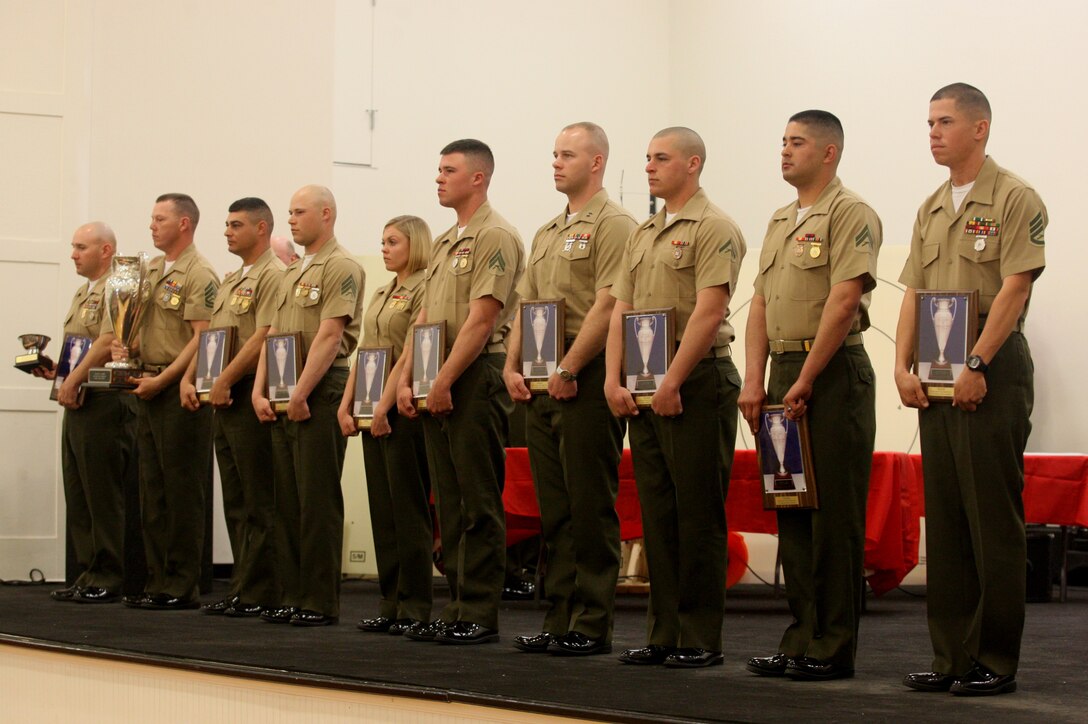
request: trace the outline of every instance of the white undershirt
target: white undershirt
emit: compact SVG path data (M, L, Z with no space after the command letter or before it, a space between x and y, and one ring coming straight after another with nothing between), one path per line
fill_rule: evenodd
M311 254L303 256L302 267L302 271L304 271L312 261L316 254Z
M244 277L252 267L253 265L251 264L249 265L244 265L242 268L241 272L241 276Z
M666 211L666 226L669 226L673 221L677 215L678 212L674 213L670 213Z
M958 213L963 201L974 186L975 180L969 183L961 186L952 185L952 198L955 211Z
M467 228L467 225L463 227L458 225L457 229L457 238L460 239L464 232Z
M164 267L162 275L164 277L169 273L176 260L174 261L164 261Z
M566 215L566 222L569 223L577 214L576 212L572 213L573 212L568 212Z
M800 224L803 220L812 207L811 208L811 204L809 207L799 208L797 212L796 223Z

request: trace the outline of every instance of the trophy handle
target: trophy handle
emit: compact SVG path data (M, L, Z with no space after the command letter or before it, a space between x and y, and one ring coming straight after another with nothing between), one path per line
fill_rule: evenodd
M658 321L656 316L652 315L647 315L650 320L650 325L651 329L656 336L657 330L657 323Z
M931 318L936 314L937 308L937 297L931 296L929 299L929 313Z
M952 319L954 320L957 312L958 298L954 297L950 297L950 311Z

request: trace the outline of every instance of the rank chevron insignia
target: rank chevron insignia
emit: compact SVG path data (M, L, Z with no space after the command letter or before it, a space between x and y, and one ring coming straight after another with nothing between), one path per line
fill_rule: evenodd
M340 288L341 296L355 298L358 292L358 286L353 276L348 276L343 281Z
M737 254L733 240L731 238L718 248L717 253L722 256L729 254L734 261L737 259Z
M498 250L490 257L487 264L490 271L495 274L504 274L506 267L506 263L500 249Z
M206 286L204 293L204 301L206 308L211 309L214 307L214 302L217 294L218 286L213 282L209 282Z
M1041 246L1045 244L1044 235L1046 225L1043 219L1041 211L1032 220L1029 225L1030 233L1030 241L1034 244Z
M864 246L873 247L873 237L870 229L868 225L866 225L861 232L860 232L854 237L855 247L859 248Z

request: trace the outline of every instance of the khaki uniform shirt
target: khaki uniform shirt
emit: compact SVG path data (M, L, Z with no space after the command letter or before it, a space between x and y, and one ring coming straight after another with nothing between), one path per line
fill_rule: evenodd
M962 203L959 212L954 211L950 182L946 182L921 205L915 222L910 252L899 281L913 289L948 290L979 290L980 317L988 313L1005 277L1030 270L1036 279L1044 267L1044 237L1048 219L1047 210L1035 190L1025 181L998 166L991 157L987 157L970 191ZM976 248L979 241L985 241L982 250ZM1028 312L1025 304L1020 323Z
M211 327L236 327L236 352L249 340L258 328L271 326L275 308L276 294L279 289L284 266L270 249L264 252L246 272L240 269L227 275L224 279L216 299L210 324Z
M140 326L139 337L140 349L139 358L143 363L151 365L169 365L179 356L194 334L189 322L210 320L219 285L218 277L209 262L197 252L195 245L189 245L181 253L164 276L165 256L154 257L149 264L149 279L153 288ZM106 319L102 331L113 332L112 320Z
M874 210L836 177L825 188L800 223L796 222L798 201L775 211L768 226L759 261L759 273L755 280L755 294L766 299L767 334L769 339L801 340L815 338L832 285L859 277L863 277L863 296L850 329L851 334L867 330L870 325L868 310L877 276L877 257L882 238L882 224Z
M596 292L612 285L619 269L625 242L637 224L633 216L616 203L610 201L606 191L601 189L581 211L568 222L566 210L539 229L532 243L528 264L517 290L523 300L560 299L565 300L564 333L569 339L578 335L585 317L595 300Z
M102 330L103 324L107 317L104 297L105 283L108 276L108 272L96 281L81 285L74 296L73 300L64 322L63 333L84 336L93 340L97 338Z
M427 273L427 269L420 269L409 276L403 284L399 284L395 276L390 283L376 291L367 308L363 318L363 347L390 346L393 351L390 364L395 364L403 351L408 332L423 305L424 281Z
M323 319L348 317L336 358L346 360L358 343L362 317L361 311L365 278L361 265L339 245L334 237L329 239L303 271L303 259L295 260L284 272L275 304L276 310L272 325L279 333L301 332L303 345L300 351L305 360ZM334 366L347 366L347 362L340 364Z
M437 238L432 249L423 303L428 323L446 321L446 353L450 350L456 337L468 317L470 301L491 295L503 305L484 352L502 352L505 333L516 310L518 298L515 288L524 270L524 248L517 231L485 202L473 215L459 239L456 225Z
M727 285L731 297L735 292L740 266L747 248L739 227L731 218L708 200L705 191L699 189L667 226L664 209L638 227L628 240L617 276L611 292L616 299L631 304L634 310L674 307L676 321L675 340L679 344L695 306L697 291L713 286ZM712 348L718 354L724 353L736 335L729 321L727 308Z

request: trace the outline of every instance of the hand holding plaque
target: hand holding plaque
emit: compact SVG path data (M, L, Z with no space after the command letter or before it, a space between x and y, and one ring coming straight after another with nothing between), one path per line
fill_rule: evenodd
M355 389L353 401L353 416L358 430L370 429L373 421L375 404L380 400L384 392L391 366L392 347L373 347L369 348L361 348L356 352Z
M302 359L301 355L302 341L301 332L285 334L269 335L266 339L267 398L276 414L286 412L302 368Z
M650 408L653 397L661 383L671 363L675 346L675 335L674 308L666 308L625 312L623 318L624 382L639 409Z
M439 368L445 362L445 322L417 324L413 326L412 392L416 410L427 410L426 399Z
M233 358L237 327L231 326L212 328L201 331L197 350L196 389L200 403L209 403L212 387L223 371Z
M807 422L807 418L803 416L795 420L787 419L783 405L769 405L762 408L760 415L760 428L755 440L763 484L763 497L764 509L771 510L805 508L818 509L818 499Z
M917 290L916 295L916 317L914 371L919 378L924 392L931 401L951 401L956 378L963 369L968 355L976 340L978 329L978 290Z
M548 379L555 370L564 353L565 331L565 300L535 300L520 303L522 375L531 394L548 394Z

